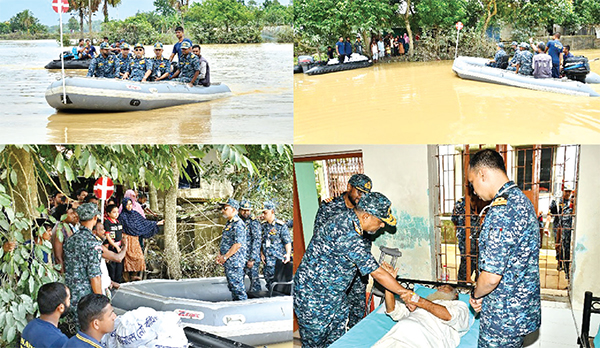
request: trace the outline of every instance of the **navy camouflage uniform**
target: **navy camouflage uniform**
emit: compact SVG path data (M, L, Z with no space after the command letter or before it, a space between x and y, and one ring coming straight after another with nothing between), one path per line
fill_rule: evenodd
M303 348L325 347L331 344L345 333L345 322L348 317L347 294L357 270L366 277L380 267L370 252L370 248L365 241L359 219L354 210L345 210L329 219L320 233L313 236L294 277L294 311L298 321ZM359 208L381 219L391 225L395 225L395 220L390 214L391 204L387 198L379 193L368 193L360 199Z
M71 307L76 308L77 302L86 295L92 293L90 279L101 276L100 263L102 255L102 251L101 242L93 235L92 231L82 225L78 232L67 238L64 244L65 272L65 282L71 292Z
M113 54L109 54L106 58L101 54L96 57L92 59L88 69L87 77L114 78L116 69L115 61L115 57Z
M533 71L532 63L533 57L533 53L528 50L524 50L519 54L518 58L518 62L520 66L519 69L518 73L527 76L532 75Z
M150 79L154 81L155 80L160 77L166 73L170 73L171 71L171 62L166 58L163 57L159 58L153 58L152 61L152 73L150 77Z
M269 290L274 278L275 270L275 265L277 260L283 260L286 253L285 244L291 244L291 236L285 222L281 220L274 219L272 223L268 223L267 221L263 221L261 226L263 239L262 240L262 249L265 259L265 265L263 271L265 278L267 290Z
M346 304L348 308L348 329L357 324L365 316L366 298L366 287L368 283L368 276L361 276L357 270L356 274L348 291ZM344 193L334 198L324 201L319 208L315 219L314 228L314 234L318 234L323 227L327 220L339 213L352 210L346 206L344 197L348 193ZM370 192L372 187L372 181L366 174L354 174L349 180L349 184L364 193ZM365 235L365 246L370 253L372 243L370 239Z
M259 279L260 254L262 238L262 231L260 223L254 216L250 216L248 219L244 219L240 214L240 217L244 222L248 231L247 248L248 251L247 256L247 261L254 261L253 268L248 268L246 263L244 269L244 273L249 277L251 285L249 291L254 292L261 291L261 287ZM240 205L240 209L251 209L251 205L249 201L243 200Z
M196 71L200 71L200 62L199 57L192 53L186 55L182 55L179 63L179 67L181 71L177 78L172 80L177 81L188 83L192 80ZM195 82L195 84L198 84L199 77Z
M361 227L357 215L351 210L346 210L332 217L325 225L319 234L313 236L294 277L294 310L297 317L303 348L325 347L331 344L345 333L345 321L348 316L347 293L356 275L357 268L361 275L368 275L380 267L365 245Z
M139 58L135 57L131 59L129 68L128 70L129 74L128 79L134 81L142 81L143 77L144 77L148 70L152 70L153 68L152 60L145 57Z
M518 47L516 42L514 42L513 41L512 46L517 46L513 57L509 62L509 64L506 70L515 71L516 71L516 67L512 66L513 64L517 64L518 62L518 57L521 51L520 50Z
M499 67L498 64L501 58L507 55L504 49L502 48L496 52L494 58L494 62L488 63L486 63L487 66L494 67ZM502 43L498 44L501 45L501 44ZM501 47L503 47L502 45Z
M479 270L503 276L500 282L493 291L483 298L481 314L480 334L478 344L479 348L495 347L503 348L522 347L524 336L540 328L541 319L539 264L539 227L537 217L532 204L513 181L506 182L493 199L482 226L479 242Z
M133 54L131 53L128 54L127 57L123 57L122 53L121 53L116 56L115 63L115 77L119 78L128 71L129 67L130 67L130 63L133 58ZM125 46L129 47L128 43L122 45Z
M562 267L565 272L566 279L569 279L570 275L571 253L571 249L573 218L574 216L573 207L569 206L564 209L560 218L560 223L562 228L561 239L561 260L563 264Z
M235 243L240 243L241 246L237 252L224 262L224 269L228 284L228 287L232 294L233 300L246 300L247 296L244 285L244 269L247 259L247 230L245 225L240 217L237 215L228 221L223 230L222 238L220 246L220 251L221 255L225 255ZM237 205L232 207L237 209Z
M461 257L460 265L458 273L458 280L466 280L467 265L466 246L465 242L466 238L466 221L465 198L461 197L455 204L451 220L454 224ZM472 212L470 222L470 244L471 266L471 272L475 271L477 267L477 243L476 241L477 231L479 227L479 215Z

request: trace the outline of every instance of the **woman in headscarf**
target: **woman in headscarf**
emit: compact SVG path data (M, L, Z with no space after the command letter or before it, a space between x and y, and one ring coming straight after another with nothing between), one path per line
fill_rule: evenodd
M138 237L149 238L155 235L158 231L158 226L164 224L164 219L158 222L147 220L140 213L134 209L134 205L131 199L126 197L122 201L122 207L124 207L119 216L119 220L123 226L123 238L128 246L123 264L125 274L129 275L130 280L140 280L138 272L145 271L146 267L143 252Z
M125 198L127 198L131 200L133 205L133 210L138 212L141 216L145 218L145 213L143 207L137 201L137 195L135 191L130 189L125 192L124 197ZM119 207L119 214L122 214L121 213L125 207L124 208L124 204Z

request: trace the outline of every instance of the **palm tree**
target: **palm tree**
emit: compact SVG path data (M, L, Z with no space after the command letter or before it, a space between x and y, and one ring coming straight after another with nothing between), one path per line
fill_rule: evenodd
M83 31L83 24L85 15L87 14L89 15L88 19L89 23L90 31L91 34L91 26L92 28L91 18L92 14L97 11L102 0L69 0L69 6L71 11L76 11L79 17L80 21L80 28L81 38L84 38ZM89 8L91 4L91 9Z
M121 0L104 0L103 6L104 22L107 23L109 19L108 18L108 7L109 5L114 8L114 7L118 6L121 2Z

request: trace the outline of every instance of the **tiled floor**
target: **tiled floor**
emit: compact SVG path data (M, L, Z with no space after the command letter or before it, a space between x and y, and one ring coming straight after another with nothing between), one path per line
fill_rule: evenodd
M548 301L542 301L542 325L539 331L529 336L526 340L525 347L530 348L578 348L577 341L581 326L582 316L582 310L571 311L569 303ZM596 315L591 316L590 335L596 335L600 323L600 316ZM301 347L297 330L294 334L294 348Z

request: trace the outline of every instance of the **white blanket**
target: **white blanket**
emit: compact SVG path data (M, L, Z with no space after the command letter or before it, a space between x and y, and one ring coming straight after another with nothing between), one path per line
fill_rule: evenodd
M443 321L425 310L420 308L411 313L402 302L396 300L395 308L393 312L387 313L393 320L397 322L392 329L372 347L377 348L456 348L460 343L460 337L465 334L469 328L469 311L468 307L464 302L456 300L452 301L436 300L435 303L445 306L451 315L451 320L447 321Z

